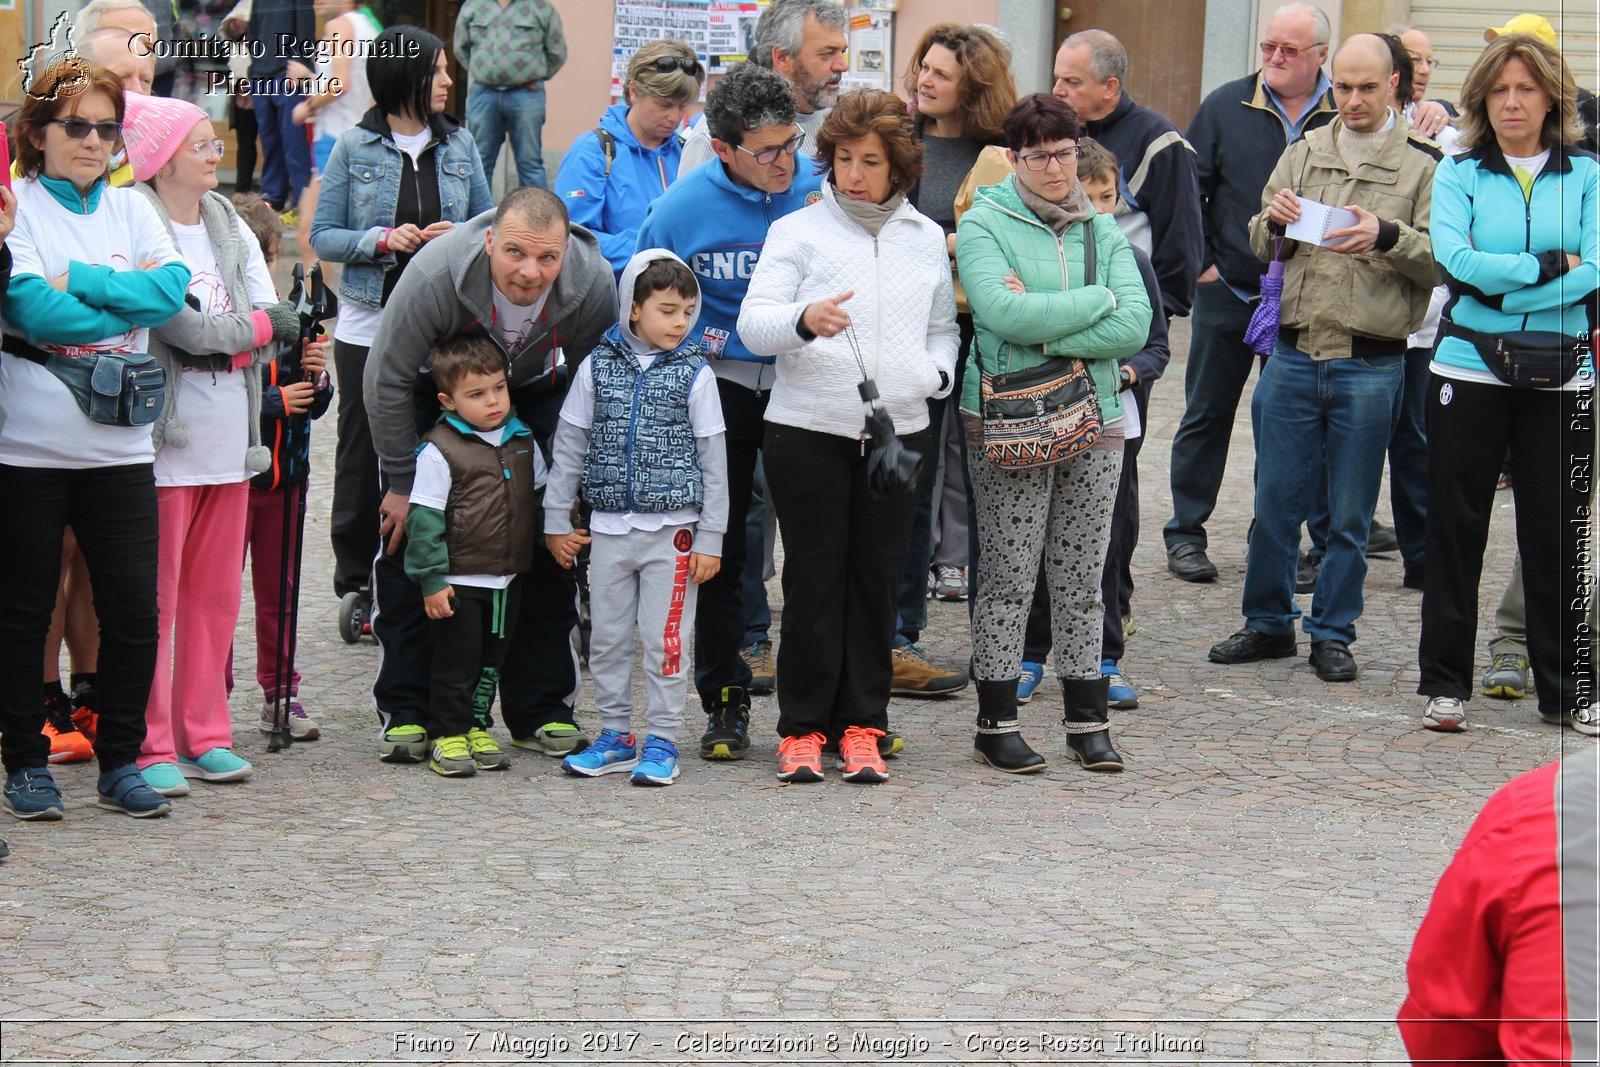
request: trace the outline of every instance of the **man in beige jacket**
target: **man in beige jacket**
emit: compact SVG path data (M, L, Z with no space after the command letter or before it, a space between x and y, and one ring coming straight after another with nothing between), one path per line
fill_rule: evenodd
M1263 210L1249 222L1252 247L1261 260L1285 260L1279 336L1251 401L1259 470L1242 605L1246 627L1209 650L1213 663L1239 663L1296 655L1294 592L1299 534L1325 470L1331 519L1327 550L1304 627L1311 641L1310 663L1323 681L1351 681L1358 673L1349 649L1363 605L1366 539L1381 482L1384 452L1398 414L1407 336L1421 324L1436 278L1429 234L1432 172L1440 154L1436 145L1415 133L1388 104L1397 77L1387 45L1372 34L1349 37L1333 60L1333 91L1340 115L1283 152L1263 193ZM1292 241L1285 227L1317 218L1322 206L1347 209L1343 220Z

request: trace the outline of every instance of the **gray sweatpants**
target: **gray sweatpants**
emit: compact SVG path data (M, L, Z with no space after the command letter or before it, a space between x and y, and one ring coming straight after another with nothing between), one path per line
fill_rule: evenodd
M1042 553L1050 596L1057 672L1060 678L1099 678L1104 610L1101 595L1101 578L1108 549L1112 512L1120 478L1121 438L1085 451L1053 467L1017 471L1003 470L984 459L981 443L969 442L969 468L975 505L980 567L973 631L974 668L980 681L1018 678L1028 615Z
M695 538L694 524L614 535L595 532L591 548L589 577L592 631L589 664L602 726L626 734L632 729L631 683L635 653L634 633L637 627L643 649L647 696L646 723L648 733L673 742L683 719L690 664L687 637L693 633L697 586L689 581L689 558Z

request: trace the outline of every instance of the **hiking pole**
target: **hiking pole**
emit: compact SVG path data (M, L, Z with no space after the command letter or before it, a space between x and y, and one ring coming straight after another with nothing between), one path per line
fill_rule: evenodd
M290 705L297 640L298 607L307 503L307 485L301 488L293 511L285 505L281 535L278 630L274 662L278 694L274 707L273 728L269 735L268 752L279 752L293 743ZM324 331L319 323L337 313L337 301L323 282L320 263L313 265L308 276L299 263L294 266L290 298L300 319L300 332L292 347L279 352L279 380L284 383L305 380L302 364L304 346ZM289 468L303 434L309 437L310 413L292 415L285 409L283 441L283 459L274 475L273 490L292 491Z

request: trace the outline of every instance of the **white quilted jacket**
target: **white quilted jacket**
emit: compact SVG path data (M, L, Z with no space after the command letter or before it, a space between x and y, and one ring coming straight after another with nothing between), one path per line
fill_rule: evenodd
M776 381L765 414L766 421L852 438L863 436L864 409L856 387L863 377L848 336L852 331L867 373L874 381L899 433L915 432L928 426L927 399L949 393L959 346L949 258L942 228L905 202L887 220L876 239L847 217L835 201L831 182L823 182L822 199L773 223L743 301L738 322L739 335L752 353L778 356ZM854 290L854 297L842 306L852 317L852 329L833 337L804 342L795 328L808 304Z

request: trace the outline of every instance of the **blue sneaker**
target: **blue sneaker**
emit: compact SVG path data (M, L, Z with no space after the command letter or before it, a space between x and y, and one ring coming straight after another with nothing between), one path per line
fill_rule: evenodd
M1021 665L1021 670L1017 693L1017 701L1018 705L1028 703L1033 697L1035 692L1043 682L1045 677L1044 664L1024 661Z
M168 815L172 804L148 785L135 764L129 763L100 773L97 785L98 807L125 813L136 818L147 818Z
M20 820L61 820L66 809L60 791L48 767L21 768L9 774L5 782L3 805L6 810Z
M1108 682L1107 704L1110 709L1129 710L1138 708L1138 693L1128 682L1120 670L1116 661L1107 659L1101 663L1101 672Z
M674 743L650 734L646 739L641 755L631 776L631 784L643 786L667 786L679 776L678 751Z
M630 733L625 735L611 729L603 729L596 740L582 751L566 757L562 762L563 769L572 774L593 777L605 774L632 770L640 763L637 758L634 735Z
M178 762L179 769L184 778L197 779L209 782L229 782L247 780L253 773L253 766L226 747L216 747L196 758L180 756Z

